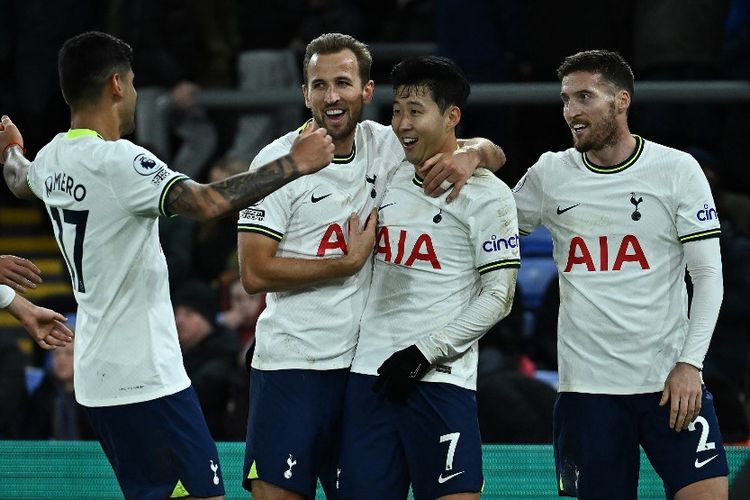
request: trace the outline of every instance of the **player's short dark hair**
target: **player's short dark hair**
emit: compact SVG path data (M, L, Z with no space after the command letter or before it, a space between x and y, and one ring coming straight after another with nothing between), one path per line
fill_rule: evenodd
M58 71L61 89L66 102L72 109L83 104L95 102L99 98L104 84L115 73L125 74L131 67L133 56L132 48L125 42L111 35L105 33L92 31L79 34L67 40L61 48L58 54Z
M418 56L405 59L394 66L391 72L394 96L399 88L407 92L423 87L429 90L432 98L437 104L442 114L450 106L455 105L462 110L470 93L470 85L465 75L458 65L448 58L436 56Z
M631 67L619 53L607 50L588 50L571 55L565 58L558 68L557 73L558 79L562 81L564 77L574 72L583 71L599 74L608 82L618 90L627 90L632 97L634 90L634 77Z
M311 58L316 54L334 54L346 49L352 50L357 60L359 71L359 75L363 85L367 83L370 79L370 74L372 63L372 58L368 46L351 36L339 33L326 33L314 39L307 45L303 62L303 73L304 83L308 84L308 76L307 71Z

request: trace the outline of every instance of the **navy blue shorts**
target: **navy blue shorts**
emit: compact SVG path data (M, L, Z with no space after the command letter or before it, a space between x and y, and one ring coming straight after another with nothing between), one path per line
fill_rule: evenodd
M728 475L728 466L711 393L704 388L701 413L686 431L677 432L669 428L670 405L658 406L662 393L617 396L565 392L558 395L554 410L554 446L559 495L589 499L628 500L637 498L637 489L640 461L639 444L643 448L653 467L663 480L667 499L671 499L677 491L690 484L709 478Z
M349 369L329 370L258 370L253 368L250 377L250 404L243 475L243 487L250 492L252 479L257 479L310 498L314 498L318 478L329 498L333 498L336 478L336 466L339 446L341 413Z
M106 407L84 407L93 428L113 469L126 499L159 499L188 496L205 497L224 495L224 484L219 466L217 449L208 429L195 392L192 386L177 393L146 402Z
M432 499L445 495L464 492L479 492L483 486L481 441L477 413L476 392L450 384L421 382L404 404L393 403L371 389L377 377L352 373L347 388L344 411L338 499L375 500L407 497L410 481L415 499Z

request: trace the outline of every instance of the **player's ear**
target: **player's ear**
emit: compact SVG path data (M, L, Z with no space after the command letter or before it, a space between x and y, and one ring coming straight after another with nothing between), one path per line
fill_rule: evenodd
M372 101L374 90L374 80L369 80L363 87L363 101L366 105Z
M119 73L115 73L108 79L108 86L112 94L118 97L122 97L124 95L125 83L123 76Z
M461 117L461 110L458 106L452 105L446 112L446 125L451 128L455 128L460 121Z
M307 83L303 83L302 88L305 104L306 108L311 109L312 109L311 104L309 99Z
M616 96L616 104L618 112L627 112L631 103L631 96L629 92L625 90L620 90Z

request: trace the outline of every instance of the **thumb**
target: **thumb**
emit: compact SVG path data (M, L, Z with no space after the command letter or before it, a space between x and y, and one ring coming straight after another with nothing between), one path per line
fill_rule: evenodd
M439 160L442 157L438 154L437 154L424 161L419 167L418 165L418 171L422 174L429 171Z
M302 127L302 135L307 135L311 134L320 128L314 118L310 118Z
M670 396L670 392L669 388L665 386L664 390L662 391L662 395L659 404L659 406L664 406L669 400Z

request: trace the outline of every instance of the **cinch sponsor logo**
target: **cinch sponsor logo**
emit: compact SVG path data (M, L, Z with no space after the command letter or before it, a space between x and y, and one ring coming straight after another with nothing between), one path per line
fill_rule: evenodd
M248 208L241 211L241 218L251 220L260 221L264 221L265 211L261 209L252 208Z
M517 248L519 245L519 238L517 235L511 236L508 238L499 238L495 235L492 235L491 238L483 243L483 250L486 252L493 252L497 251L506 250L510 248Z
M48 198L53 191L58 191L71 196L77 201L82 201L86 195L86 187L81 184L76 184L73 178L61 172L49 177L45 180L46 195Z
M699 221L707 221L715 219L718 219L718 214L715 208L711 207L710 208L708 204L704 204L703 209L697 212L696 216Z

